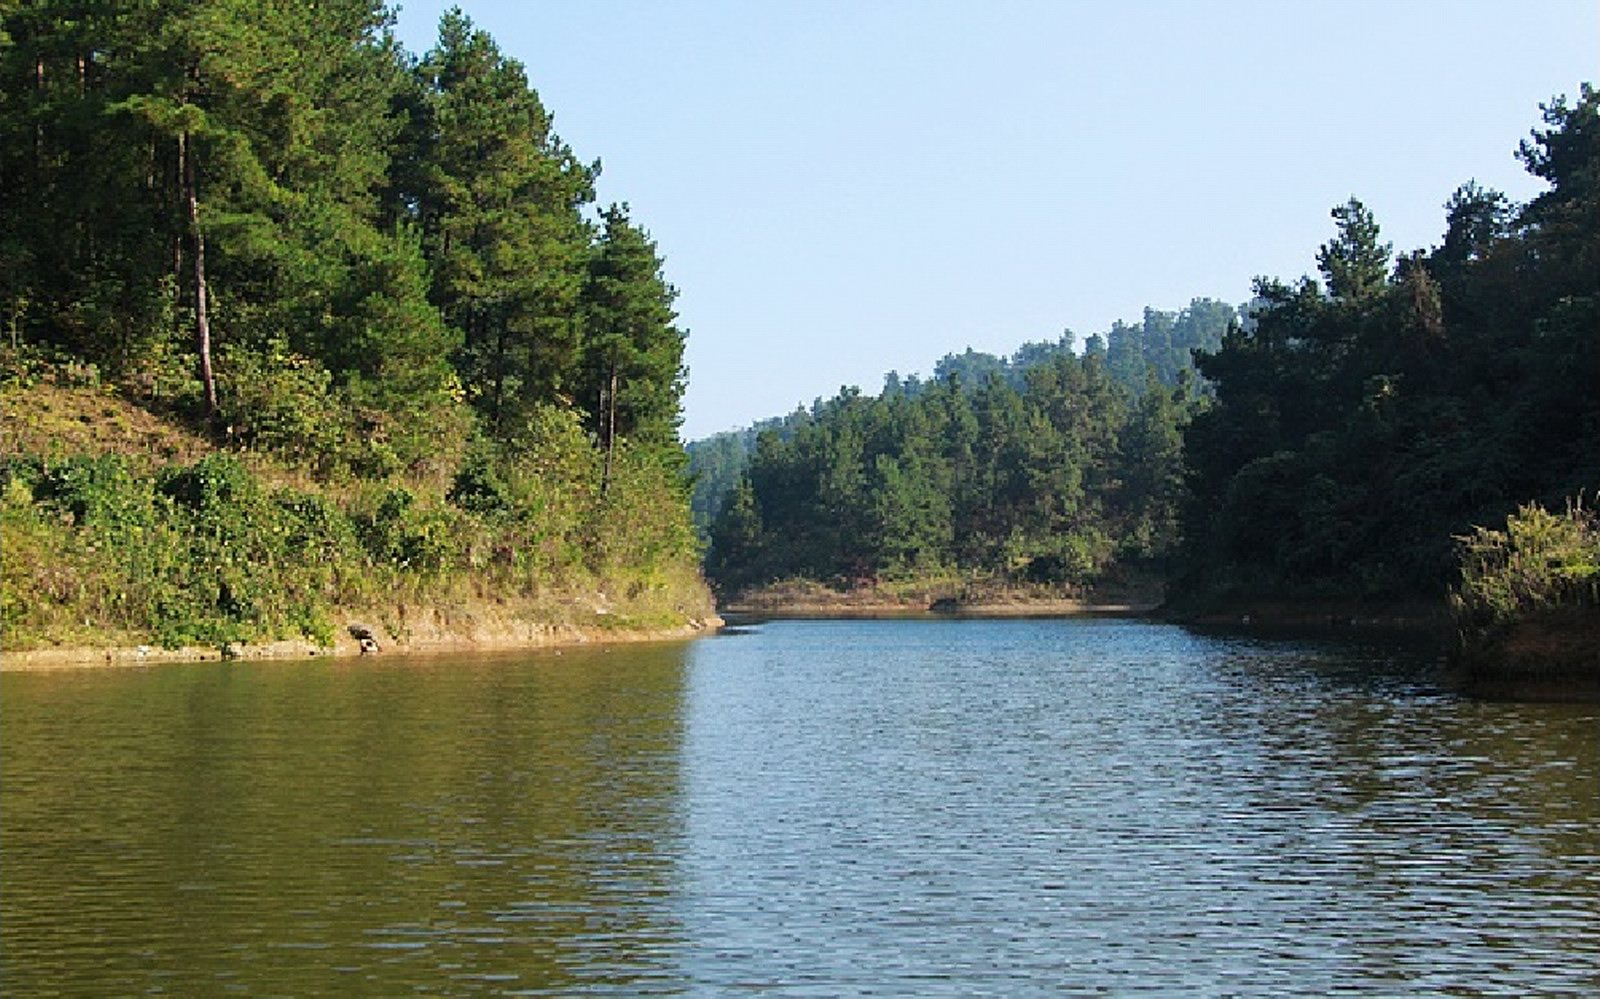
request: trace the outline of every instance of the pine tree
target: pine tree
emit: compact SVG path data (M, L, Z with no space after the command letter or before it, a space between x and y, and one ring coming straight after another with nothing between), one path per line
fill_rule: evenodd
M519 434L534 406L574 392L581 350L579 302L592 236L581 210L592 201L597 165L583 165L553 131L553 122L519 63L504 56L492 38L456 8L441 17L438 44L415 65L413 88L397 102L408 116L387 197L389 214L420 227L423 251L433 270L432 300L462 339L456 363L469 398L493 435L506 440Z
M631 222L626 205L609 207L603 214L604 228L590 262L582 292L584 355L579 395L591 409L592 426L605 456L608 482L617 444L626 438L644 445L676 447L685 372L682 365L684 334L675 326L676 314L671 307L677 292L663 279L661 259L649 234Z
M1327 285L1329 294L1338 299L1359 300L1374 294L1382 288L1387 277L1392 245L1378 242L1380 230L1370 211L1357 199L1351 198L1344 205L1333 208L1331 214L1337 223L1338 233L1335 239L1323 245L1317 255L1317 260Z

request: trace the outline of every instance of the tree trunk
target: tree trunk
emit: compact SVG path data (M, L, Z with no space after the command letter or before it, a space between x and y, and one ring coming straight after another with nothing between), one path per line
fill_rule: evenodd
M617 410L616 399L618 383L618 369L614 360L610 366L608 381L604 390L605 426L604 442L605 450L602 486L602 496L608 494L612 473L616 434L616 416Z
M35 118L33 130L33 166L36 178L42 173L44 154L44 119L42 115ZM35 89L41 104L45 99L46 64L43 55L37 55L35 61Z
M193 242L195 329L200 375L203 384L207 417L214 416L217 409L217 400L211 355L211 341L208 317L203 235L199 226L196 176L188 132L180 133L178 140L182 182L189 232Z
M493 394L491 423L499 437L503 439L507 436L507 428L505 424L505 385L507 344L505 323L495 316L495 343L493 355Z

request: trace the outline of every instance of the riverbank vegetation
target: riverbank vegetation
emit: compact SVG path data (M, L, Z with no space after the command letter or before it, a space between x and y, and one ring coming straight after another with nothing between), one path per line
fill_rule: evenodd
M1600 486L1600 97L1587 84L1576 100L1555 99L1517 155L1549 187L1525 205L1469 181L1448 198L1440 244L1396 256L1371 212L1355 197L1333 209L1334 235L1316 253L1319 278L1258 280L1254 298L1214 342L1189 343L1196 375L1171 360L1148 312L1134 351L1056 349L1035 365L1018 359L909 386L893 375L876 398L851 391L750 434L751 452L715 515L708 569L726 593L799 576L845 588L944 573L1089 589L1119 565L1155 566L1166 574L1173 604L1192 614L1264 600L1340 605L1444 604L1449 586L1484 587L1482 533L1463 577L1454 538L1497 524L1531 501L1552 508ZM705 448L719 477L739 459L740 440L719 440Z
M697 567L679 427L683 340L656 245L623 205L594 205L597 170L564 145L522 68L458 11L443 16L437 46L417 57L396 45L382 3L356 0L268 8L168 0L139 6L38 3L8 10L1 22L0 295L4 301L3 616L6 649L83 642L223 643L306 636L327 644L351 612L391 619L400 637L402 608L517 603L525 616L639 627L679 625L712 612Z
M1449 199L1441 245L1395 258L1370 212L1355 201L1336 209L1337 235L1317 253L1323 281L1259 282L1254 326L1226 337L1221 350L1197 360L1216 398L1185 435L1190 500L1185 517L1185 587L1223 593L1278 591L1355 593L1381 599L1407 593L1441 592L1457 572L1452 539L1475 525L1493 525L1530 500L1554 507L1600 483L1600 169L1600 100L1586 87L1579 102L1549 104L1546 125L1520 148L1524 163L1551 186L1524 207L1469 182Z
M1505 531L1479 528L1458 539L1463 561L1461 579L1451 595L1459 630L1455 658L1470 680L1515 678L1539 682L1583 681L1600 690L1600 563L1600 518L1579 500L1570 500L1560 514L1529 503L1507 518Z

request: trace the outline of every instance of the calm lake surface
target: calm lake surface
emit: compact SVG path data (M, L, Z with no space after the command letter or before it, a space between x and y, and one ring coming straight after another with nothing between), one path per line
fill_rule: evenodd
M0 675L0 985L6 995L929 995L1150 994L1593 995L1600 992L1600 707L1474 702L1434 685L1425 660L1383 645L1198 635L1173 626L1128 620L773 622L697 643L462 658L209 664Z

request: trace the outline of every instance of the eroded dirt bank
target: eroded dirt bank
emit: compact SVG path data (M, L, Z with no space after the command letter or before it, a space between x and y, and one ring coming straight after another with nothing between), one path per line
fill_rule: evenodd
M67 668L136 666L153 663L233 659L244 660L299 659L318 657L350 657L363 655L362 642L351 630L370 632L378 656L493 651L681 640L714 633L724 622L715 613L669 622L638 622L597 610L588 621L549 621L530 616L528 609L474 607L469 609L414 609L397 620L393 612L351 617L331 643L324 646L308 639L166 649L147 645L68 646L0 652L0 669L9 671Z

